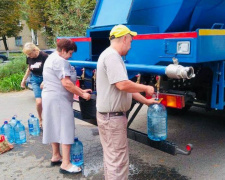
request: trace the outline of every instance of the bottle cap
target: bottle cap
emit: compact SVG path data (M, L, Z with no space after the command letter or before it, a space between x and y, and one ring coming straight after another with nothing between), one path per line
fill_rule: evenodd
M12 119L16 119L14 115L12 118Z
M4 121L4 124L8 124L8 121Z
M31 113L28 114L32 117L33 117L35 116Z
M78 141L78 137L76 137L75 136L74 141Z

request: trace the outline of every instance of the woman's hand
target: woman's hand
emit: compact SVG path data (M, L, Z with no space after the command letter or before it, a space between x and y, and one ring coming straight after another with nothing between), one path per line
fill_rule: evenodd
M25 88L26 87L25 82L23 79L21 82L21 88Z
M43 89L44 85L43 81L40 85L40 88Z
M83 93L92 93L92 90L90 89L85 89L84 88Z
M30 72L29 67L28 67L24 76L21 82L21 88L26 88L26 81L28 77L30 74Z
M90 100L91 98L91 94L84 92L82 96L83 99Z

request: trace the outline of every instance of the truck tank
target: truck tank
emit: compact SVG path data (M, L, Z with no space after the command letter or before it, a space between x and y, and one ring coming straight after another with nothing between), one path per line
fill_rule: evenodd
M72 39L78 45L78 51L71 58L70 63L75 66L85 67L85 73L82 74L84 81L90 81L92 85L96 83L92 70L96 68L99 55L110 45L109 36L110 31L114 25L123 24L130 28L132 31L136 31L139 34L133 38L132 47L126 57L123 57L125 64L132 80L142 84L155 85L158 73L163 75L161 79L161 86L157 87L162 98L167 108L171 108L176 110L187 109L193 106L216 109L224 109L225 103L225 70L225 49L225 31L223 28L225 21L225 0L122 0L98 0L86 37L66 37ZM172 154L190 154L177 149L176 145L169 142L164 141L160 144L152 144L145 134L129 128L143 104L139 104L129 121L128 126L128 137L130 138ZM187 78L181 79L177 79L173 77L165 76L165 68L178 61L181 65L188 66L192 66L195 70L196 77L192 79ZM134 104L129 112L134 109ZM172 69L171 74L174 70L178 69Z
M91 28L96 28L101 27L112 26L118 24L137 25L146 26L146 30L136 28L138 33L156 33L173 32L194 31L199 28L211 28L215 22L220 23L225 23L225 0L172 0L168 1L162 0L123 0L122 4L120 0L99 0L94 14L91 23Z
M190 91L190 106L196 100L202 103L198 106L206 106L207 108L224 109L225 101L224 79L225 41L225 32L224 28L225 20L225 0L150 0L98 0L87 32L86 37L66 37L73 39L76 43L78 47L78 51L73 55L70 61L72 65L86 68L86 77L90 78L93 74L91 70L95 69L99 55L110 45L109 36L110 31L114 25L123 24L139 34L133 38L131 49L128 54L123 59L127 67L130 79L134 78L139 73L150 79L159 74L165 75L165 67L173 63L173 58L178 59L180 65L193 67L196 75L195 80L177 81L171 78L165 80L167 84L161 90L166 93L179 94L182 92L186 96Z
M166 33L177 32L190 32L197 31L197 29L223 28L223 24L225 23L225 0L172 0L168 1L160 0L123 0L121 4L121 0L98 0L90 25L90 27L87 31L87 37L91 37L91 44L89 48L91 47L90 56L85 58L96 62L100 54L105 48L109 46L109 32L114 25L121 24L127 25L131 30L135 31L140 35L147 34L151 36L143 36L138 38L151 40L151 42L147 42L144 48L138 42L133 42L132 48L127 57L127 63L140 64L140 58L143 64L155 65L162 61L171 62L171 56L169 60L163 51L167 51L167 54L176 54L176 52L170 50L174 48L174 42L170 42L166 39L175 38L185 39L178 36L186 34L175 34L172 38L170 33L167 37ZM204 55L203 55L190 59L178 59L184 63L197 63L202 60ZM164 33L163 41L155 43L154 40L162 38L161 33ZM222 58L221 51L219 48L220 54L213 60L218 60ZM151 57L152 60L150 64L146 59ZM210 61L208 57L212 58L208 54L205 61ZM210 51L214 51L215 49L210 47ZM192 33L190 37L197 36ZM155 34L159 36L150 37ZM164 43L166 47L161 47ZM141 47L142 51L137 50ZM201 54L200 49L197 53ZM192 53L196 50L193 48ZM193 38L191 41L195 41ZM147 46L152 48L146 48Z

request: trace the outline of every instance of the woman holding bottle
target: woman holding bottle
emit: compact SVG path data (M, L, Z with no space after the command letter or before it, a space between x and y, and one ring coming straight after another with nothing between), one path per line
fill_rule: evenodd
M72 165L70 161L70 150L71 146L74 142L75 132L75 127L73 110L72 106L73 102L73 95L75 94L87 100L91 98L90 94L87 92L91 92L91 89L83 90L75 85L76 79L76 71L70 64L67 60L72 56L72 53L77 51L77 47L75 43L69 39L62 39L57 42L57 50L49 56L45 63L43 72L44 84L42 93L43 107L43 115L44 119L43 128L43 143L47 144L51 143L52 147L52 154L51 165L61 165L60 169L60 173L67 174L72 174L81 172L81 168L75 165ZM62 146L62 154L61 156L60 149L60 143Z

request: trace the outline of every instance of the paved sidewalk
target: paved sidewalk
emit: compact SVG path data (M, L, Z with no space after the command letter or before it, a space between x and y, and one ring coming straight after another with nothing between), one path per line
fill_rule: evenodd
M2 125L5 119L9 120L15 113L25 126L27 134L27 143L22 145L15 144L15 148L4 154L0 155L0 180L44 180L49 179L54 180L59 179L96 180L103 180L103 175L102 148L101 146L97 127L83 121L75 119L76 127L76 136L83 142L84 148L84 169L82 174L72 175L63 175L59 173L59 167L50 167L51 149L50 145L42 145L42 135L35 137L29 136L28 133L27 121L30 113L34 113L35 116L37 116L33 91L25 90L20 92L6 93L0 93L0 125ZM129 140L130 161L129 170L129 180L185 180L189 179L187 176L179 174L177 170L181 169L185 174L186 168L190 168L186 158L182 157L174 157L165 153L131 140ZM139 113L139 117L137 122L131 127L135 126L137 129L141 128L146 130L146 110Z
M0 155L0 180L23 179L31 180L59 179L97 179L95 180L103 179L102 151L102 149L98 135L97 127L77 119L75 120L76 126L76 136L83 142L84 148L84 163L85 165L82 174L72 175L63 175L59 173L59 167L50 167L51 149L50 145L43 145L41 141L42 141L42 134L37 137L30 136L28 133L28 126L27 121L29 117L29 113L34 113L35 117L37 115L35 107L35 101L32 90L25 90L21 92L7 93L0 93L0 125L2 125L5 120L9 120L12 116L16 114L18 119L23 120L21 121L25 126L27 134L27 143L22 145L14 144L14 149L4 154Z

